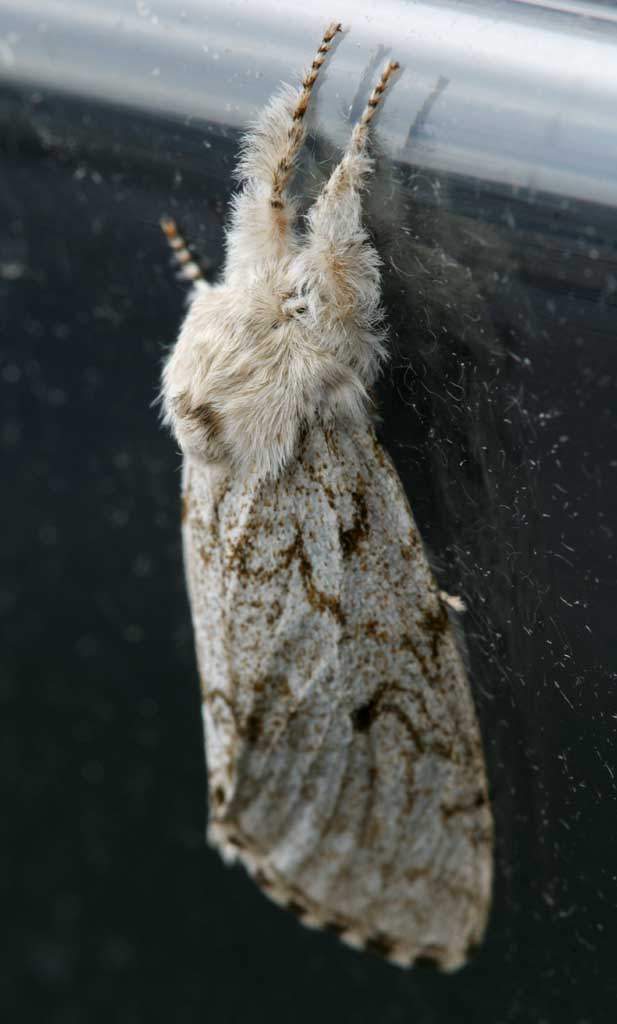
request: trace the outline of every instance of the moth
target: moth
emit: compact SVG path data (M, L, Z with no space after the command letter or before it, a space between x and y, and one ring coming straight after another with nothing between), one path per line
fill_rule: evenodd
M448 970L460 967L485 931L492 879L492 821L479 731L469 684L445 600L438 589L397 472L373 431L369 394L386 356L385 321L380 302L380 260L363 225L361 196L373 167L368 147L372 117L398 64L387 63L339 163L306 216L304 233L297 230L295 202L286 192L305 136L305 114L321 67L340 25L331 24L300 87L281 87L244 140L238 171L243 186L233 200L222 280L208 285L172 220L161 222L181 265L196 287L178 339L163 369L163 415L183 451L183 544L202 691L210 806L209 839L228 861L240 860L272 899L293 911L305 924L330 930L351 944L406 966L423 959Z

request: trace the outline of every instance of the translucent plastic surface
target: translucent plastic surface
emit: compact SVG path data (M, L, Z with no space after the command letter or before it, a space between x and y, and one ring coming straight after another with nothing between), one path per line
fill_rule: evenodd
M617 883L616 629L617 407L617 17L613 6L579 3L295 3L0 0L0 449L5 462L0 597L2 628L0 775L8 787L3 812L10 824L1 877L13 880L3 912L12 936L0 984L10 1021L222 1022L352 1021L359 1024L598 1024L614 1019ZM175 337L186 302L157 222L163 211L176 217L212 279L219 272L240 132L281 80L295 81L310 60L323 27L334 16L349 28L331 57L311 115L312 135L294 187L305 204L337 157L380 63L390 54L404 65L379 115L377 170L364 204L381 258L392 356L379 390L380 432L396 463L441 586L468 605L459 625L487 757L497 834L496 888L489 932L470 967L451 977L399 972L299 926L204 848L205 792L199 697L179 546L179 454L156 420L161 357Z
M320 123L326 131L336 131L337 115L352 103L358 79L371 62L392 52L405 69L381 122L390 151L405 160L412 142L415 161L427 167L614 204L617 200L613 171L617 161L617 135L614 112L617 107L617 17L613 8L594 3L450 2L408 4L397 0L380 3L340 1L335 12L348 30L321 92ZM120 0L1 0L0 73L8 80L24 81L142 110L196 118L233 127L243 126L281 80L293 80L303 65L307 43L333 15L332 4L321 1L307 9L293 1L258 4L241 0L177 3L173 0L138 0L133 5ZM429 115L425 102L434 95Z

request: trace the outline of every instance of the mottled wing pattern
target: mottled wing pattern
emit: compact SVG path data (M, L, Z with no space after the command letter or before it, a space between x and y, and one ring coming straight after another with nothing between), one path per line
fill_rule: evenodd
M202 686L211 805L210 839L229 857L241 859L272 898L290 907L308 924L330 928L354 945L373 949L404 965L428 957L449 970L461 965L484 931L490 898L493 835L479 731L463 664L398 475L369 427L349 431L315 428L307 434L297 458L276 482L244 483L217 477L205 466L188 461L184 486L184 532L186 563Z

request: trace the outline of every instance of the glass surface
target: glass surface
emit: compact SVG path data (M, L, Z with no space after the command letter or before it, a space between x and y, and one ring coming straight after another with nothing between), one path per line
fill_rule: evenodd
M617 289L617 15L599 3L359 3L321 4L50 2L0 1L0 215L0 439L6 468L0 606L3 619L1 767L12 837L2 851L11 942L0 990L8 1019L24 1021L307 1021L595 1024L612 1018L617 994L614 970L617 838L615 823L617 411L616 293ZM381 254L392 357L380 389L381 433L397 464L441 585L468 604L461 625L486 750L497 829L497 879L490 931L470 967L451 977L397 970L302 928L204 847L205 789L198 686L181 564L178 453L156 420L160 365L186 306L157 223L163 210L176 216L212 278L219 270L240 131L282 80L297 80L333 13L349 28L329 60L312 115L313 136L294 187L305 203L340 151L380 63L391 54L404 65L379 115L377 173L367 196L367 219Z

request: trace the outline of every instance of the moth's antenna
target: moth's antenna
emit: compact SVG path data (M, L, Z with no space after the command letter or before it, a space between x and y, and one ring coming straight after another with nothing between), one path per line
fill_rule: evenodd
M397 61L389 61L382 73L379 81L373 90L369 98L363 113L360 119L356 124L353 130L351 142L351 148L356 150L361 150L365 145L370 124L391 76L399 69L400 65Z
M288 143L275 171L272 184L271 205L275 208L282 206L282 194L289 180L293 167L293 161L304 140L305 133L303 121L313 89L326 56L330 49L332 41L337 33L341 31L341 23L333 22L326 28L316 55L312 62L310 70L306 73L302 81L302 88L293 112L288 134Z
M192 255L184 238L179 231L176 222L172 218L165 216L160 219L160 226L172 250L173 257L179 265L181 275L186 279L193 282L207 283L201 268Z
M326 29L316 55L312 63L311 68L305 75L302 82L303 89L295 109L292 115L294 121L300 120L304 117L310 98L311 93L317 79L319 72L336 34L342 30L340 22L332 22Z

